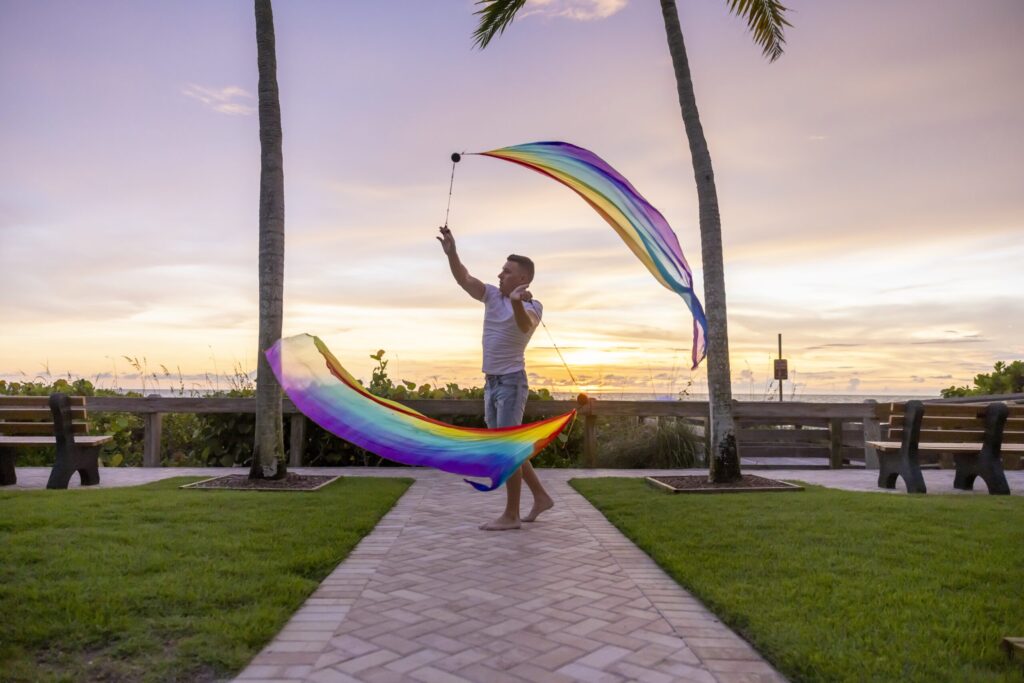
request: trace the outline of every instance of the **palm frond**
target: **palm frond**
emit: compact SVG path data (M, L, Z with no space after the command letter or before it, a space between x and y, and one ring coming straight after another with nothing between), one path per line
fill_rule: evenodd
M782 55L785 42L784 33L784 27L792 25L783 16L788 9L777 0L727 0L731 12L746 19L749 28L753 34L756 43L762 47L763 53L770 61L774 61Z
M512 22L518 12L525 4L527 0L478 0L477 4L484 6L473 14L480 15L480 22L473 35L474 44L483 50L495 36L502 34Z

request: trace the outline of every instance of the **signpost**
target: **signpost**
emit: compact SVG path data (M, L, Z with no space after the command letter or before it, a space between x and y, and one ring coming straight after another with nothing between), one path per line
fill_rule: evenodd
M779 383L779 401L783 402L783 381L788 379L788 361L782 358L782 336L780 332L778 335L778 359L774 361L774 377Z

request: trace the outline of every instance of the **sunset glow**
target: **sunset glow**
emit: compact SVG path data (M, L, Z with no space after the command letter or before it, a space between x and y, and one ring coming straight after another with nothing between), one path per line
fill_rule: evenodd
M1016 0L951 3L824 3L793 0L785 56L769 65L724 3L678 3L721 203L732 371L737 399L764 395L780 332L799 393L930 394L1024 355L1024 88L1020 88L1022 4ZM278 3L275 7L284 143L286 246L284 334L316 333L355 375L369 378L372 353L385 348L392 378L479 386L481 306L454 284L434 234L445 213L452 151L476 151L545 139L563 139L594 150L627 177L671 222L694 271L695 291L704 300L696 193L657 2L539 2L486 51L471 50L472 1ZM207 377L255 367L257 316L256 260L259 162L254 25L247 3L0 2L0 199L0 377L15 379L70 375L138 387L125 356L144 359L160 383L205 384ZM703 392L703 369L689 373L691 317L677 296L660 287L599 216L563 186L503 163L468 156L456 171L450 224L469 272L493 283L507 253L526 253L538 263L533 294L544 303L544 320L526 353L532 384L556 390L674 395ZM557 344L577 382L572 382L553 345Z

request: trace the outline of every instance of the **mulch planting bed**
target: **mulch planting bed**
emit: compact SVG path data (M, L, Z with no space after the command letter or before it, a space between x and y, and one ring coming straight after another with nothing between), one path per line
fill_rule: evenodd
M674 493L735 493L789 491L801 491L802 487L784 482L747 474L743 474L739 481L724 483L709 483L707 475L645 477L648 483L658 489Z
M268 479L250 479L247 474L234 474L221 476L185 485L180 488L276 491L314 491L341 477L341 475L301 475L289 472L283 479L276 480Z

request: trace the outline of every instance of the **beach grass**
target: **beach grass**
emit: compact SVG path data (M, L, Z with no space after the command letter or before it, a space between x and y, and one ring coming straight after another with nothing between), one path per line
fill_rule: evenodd
M790 680L801 681L1021 681L1020 663L1010 663L998 646L1004 636L1024 636L1024 499L1014 496L942 495L913 496L839 491L810 486L803 492L786 494L670 495L650 489L641 478L576 479L571 484L601 510L609 520L723 621L748 640Z
M195 681L223 679L237 673L280 629L329 572L344 559L413 482L409 479L343 478L315 493L283 493L181 490L177 487L196 478L178 478L138 487L90 490L0 492L0 679L7 681Z

